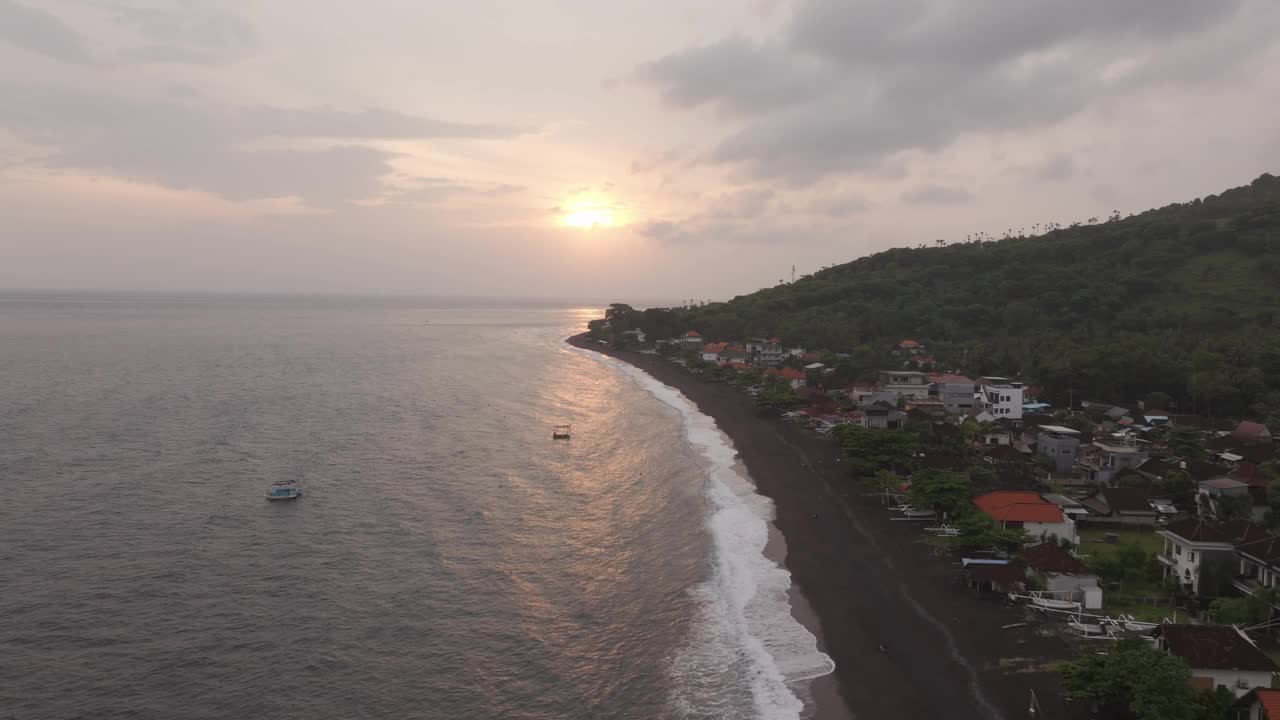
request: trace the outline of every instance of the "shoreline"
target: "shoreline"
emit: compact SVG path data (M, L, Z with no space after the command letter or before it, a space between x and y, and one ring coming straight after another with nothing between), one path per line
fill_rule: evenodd
M1080 707L1069 707L1060 697L1057 675L1044 664L1074 654L1061 638L1036 632L1035 623L1009 632L1001 626L1024 620L996 599L977 596L960 582L958 562L933 556L932 548L921 541L918 523L894 522L875 500L863 496L844 468L842 451L832 442L755 407L749 396L734 387L704 379L657 355L611 350L581 334L568 339L567 343L625 361L684 394L731 439L758 492L775 503L774 527L782 535L785 568L792 573L793 615L817 637L819 648L836 663L835 672L808 682L814 707L808 716L822 720L849 718L968 718L987 720L1027 717L1030 692L1035 691L1047 719L1082 717Z

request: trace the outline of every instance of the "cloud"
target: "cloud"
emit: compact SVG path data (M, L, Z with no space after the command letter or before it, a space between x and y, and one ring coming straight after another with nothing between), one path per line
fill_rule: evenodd
M88 63L89 59L80 36L72 29L56 17L48 12L7 0L0 0L0 42L7 42L22 49L67 62L78 63Z
M118 22L135 30L144 38L158 45L200 48L238 54L246 54L255 51L258 46L257 33L252 25L238 16L220 11L202 8L185 3L181 8L123 8L115 15Z
M847 217L867 210L870 206L862 195L848 193L839 193L819 196L809 202L807 208L811 213L837 218Z
M123 51L120 55L121 59L129 62L202 65L213 65L222 61L223 57L217 53L204 50L166 45L146 45Z
M1035 179L1043 181L1060 181L1069 179L1075 174L1076 168L1074 159L1071 155L1063 153L1052 157L1033 169L1032 175Z
M28 143L50 148L45 163L52 167L84 169L175 188L207 190L234 200L296 195L319 207L366 198L382 190L382 178L390 174L395 153L355 144L362 140L508 137L514 129L442 121L383 110L342 111L329 108L287 109L262 106L235 108L179 99L143 100L46 88L0 87L0 91L10 101L0 105L0 125ZM271 139L312 140L306 148L281 149L262 146Z
M655 85L668 103L682 107L694 107L704 104L713 104L726 111L750 113L811 98L822 91L822 68L817 64L792 55L780 46L756 43L739 37L732 37L715 44L698 47L662 58L639 68L638 77Z
M904 192L901 199L910 204L931 205L964 204L970 201L974 198L971 193L963 188L943 186L933 184L929 184Z
M739 168L754 177L805 185L830 175L873 171L900 154L912 151L936 152L967 136L1009 133L1053 126L1102 101L1151 87L1215 80L1275 42L1271 34L1256 29L1280 22L1280 6L1269 0L1225 0L1211 4L1196 0L1084 0L1072 3L1017 0L802 0L777 36L757 41L734 37L682 51L641 66L637 73L669 104L683 109L707 105L743 118L744 123L719 140L702 161Z

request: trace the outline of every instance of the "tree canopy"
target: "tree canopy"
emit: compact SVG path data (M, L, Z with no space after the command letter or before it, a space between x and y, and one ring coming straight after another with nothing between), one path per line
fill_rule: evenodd
M1179 412L1280 418L1280 257L1280 179L1265 174L1247 186L1123 218L1040 228L996 240L982 234L944 245L885 251L722 303L633 314L636 325L671 336L693 327L709 338L722 339L778 335L795 344L850 352L842 371L855 378L889 365L888 349L905 337L923 341L939 365L973 374L1017 375L1043 385L1047 401L1062 404L1068 399L1140 399L1176 405Z

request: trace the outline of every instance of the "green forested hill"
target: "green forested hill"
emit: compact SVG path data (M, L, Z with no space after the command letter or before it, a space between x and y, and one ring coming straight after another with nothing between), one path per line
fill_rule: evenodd
M1062 401L1073 390L1075 399L1130 401L1155 390L1171 393L1185 412L1280 418L1280 178L1265 174L1247 186L1128 217L1052 229L1040 235L886 251L822 271L798 281L674 314L710 339L776 334L797 345L854 351L855 372L886 361L885 350L904 337L923 341L942 367L970 372L1016 374L1043 385L1052 399Z

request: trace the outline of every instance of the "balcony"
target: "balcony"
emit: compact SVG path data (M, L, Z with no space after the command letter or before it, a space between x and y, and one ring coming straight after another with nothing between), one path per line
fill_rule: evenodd
M1175 556L1163 554L1157 554L1156 559L1165 566L1172 567L1176 567L1177 563Z

